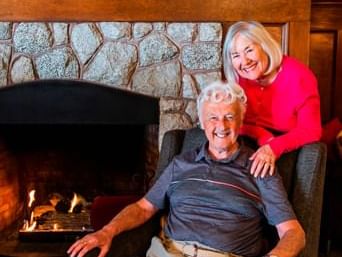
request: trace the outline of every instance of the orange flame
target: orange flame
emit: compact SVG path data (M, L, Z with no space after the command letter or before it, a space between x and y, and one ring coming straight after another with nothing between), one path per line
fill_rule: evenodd
M24 220L23 230L28 231L33 231L36 227L38 222L34 221L34 213L35 212L31 211L30 218L30 220ZM35 200L35 190L31 190L29 193L29 199L28 206L30 209L32 205Z
M37 223L35 220L30 226L25 229L27 231L33 231L36 227Z
M35 213L31 212L30 220L28 221L29 220L24 220L23 230L26 231L32 231L36 228L37 224L36 220L35 222L34 219L34 214Z
M29 194L29 201L28 206L29 208L33 205L32 204L35 200L35 190L31 190Z
M70 208L68 211L70 213L72 213L75 206L80 202L80 198L78 197L76 193L74 193Z

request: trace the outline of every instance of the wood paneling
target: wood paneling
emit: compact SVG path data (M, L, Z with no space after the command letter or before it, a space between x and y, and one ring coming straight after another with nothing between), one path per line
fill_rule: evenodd
M333 78L334 60L334 56L335 34L330 32L313 32L310 36L311 47L310 50L310 68L314 71L316 75L318 80L319 90L321 98L321 113L323 118L323 122L327 121L331 118L333 111L333 107L332 103L334 102L333 95L334 97L334 88L326 85L333 85Z
M336 63L335 72L335 86L334 103L339 103L335 105L337 106L334 110L334 116L338 116L342 121L342 23L339 29L336 33L337 38L336 41L336 53L335 51L336 60L335 65ZM342 6L340 10L342 14Z
M301 61L306 64L309 64L309 47L310 43L309 40L310 22L290 22L289 27L289 55L290 55L297 58Z
M288 52L288 27L287 25L289 24L284 24L270 25L266 25L265 23L266 28L270 33L282 47L283 53L287 54Z
M173 0L171 1L159 0L58 0L2 0L0 3L0 19L6 21L111 21L214 21L233 21L245 19L253 19L265 22L274 22L275 20L285 22L292 20L301 21L310 19L310 0L270 0L266 1L262 0L209 0L205 1L193 0Z
M341 10L342 6L342 2L338 3L334 3L336 4L330 3L331 4L321 3L316 3L312 5L311 18L311 20L312 28L317 29L323 29L321 30L331 29L336 30L341 29L342 25L342 14Z
M314 2L312 6L311 13L310 54L310 66L316 75L317 75L321 97L321 105L323 123L335 117L339 117L342 121L342 38L342 2L329 2L323 1L321 2Z

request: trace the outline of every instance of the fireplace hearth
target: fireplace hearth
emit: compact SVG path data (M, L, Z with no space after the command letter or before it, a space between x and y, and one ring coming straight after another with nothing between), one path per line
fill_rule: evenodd
M0 235L0 256L63 256L64 251L70 243L66 242L92 230L91 226L83 229L64 229L57 226L51 230L35 231L23 235L19 231L28 215L28 192L36 189L35 206L48 205L51 195L57 194L66 199L71 199L74 193L80 195L89 206L84 208L90 208L95 196L120 195L141 195L147 190L150 180L153 176L158 156L159 99L106 86L82 81L50 80L39 80L0 89ZM86 220L89 209L78 214ZM56 246L60 250L50 250L51 245ZM64 216L55 212L54 216Z

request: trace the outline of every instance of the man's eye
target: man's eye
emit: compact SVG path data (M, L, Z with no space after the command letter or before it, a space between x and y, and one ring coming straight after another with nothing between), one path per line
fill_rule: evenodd
M230 121L234 120L234 116L232 115L228 115L224 117L226 118L226 120Z
M253 52L253 49L250 48L245 51L248 53Z
M217 119L217 117L213 116L209 117L209 120L212 121L216 121Z
M235 54L233 56L232 54L232 59L235 59L239 57L239 55Z

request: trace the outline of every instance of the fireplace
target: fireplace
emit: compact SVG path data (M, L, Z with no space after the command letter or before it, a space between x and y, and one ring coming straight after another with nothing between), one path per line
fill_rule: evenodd
M145 194L154 172L158 155L159 99L152 97L98 84L83 81L51 80L38 80L0 89L0 247L0 254L11 256L11 249L3 250L1 242L5 245L13 244L13 248L18 249L18 228L22 227L24 219L29 219L28 194L31 190L35 190L35 206L50 204L52 196L59 196L70 201L74 193L80 196L85 203L91 204L96 196L116 195L121 196ZM68 236L78 233L64 233ZM72 238L63 237L61 241ZM36 252L38 243L34 242ZM26 246L25 251L30 248Z

